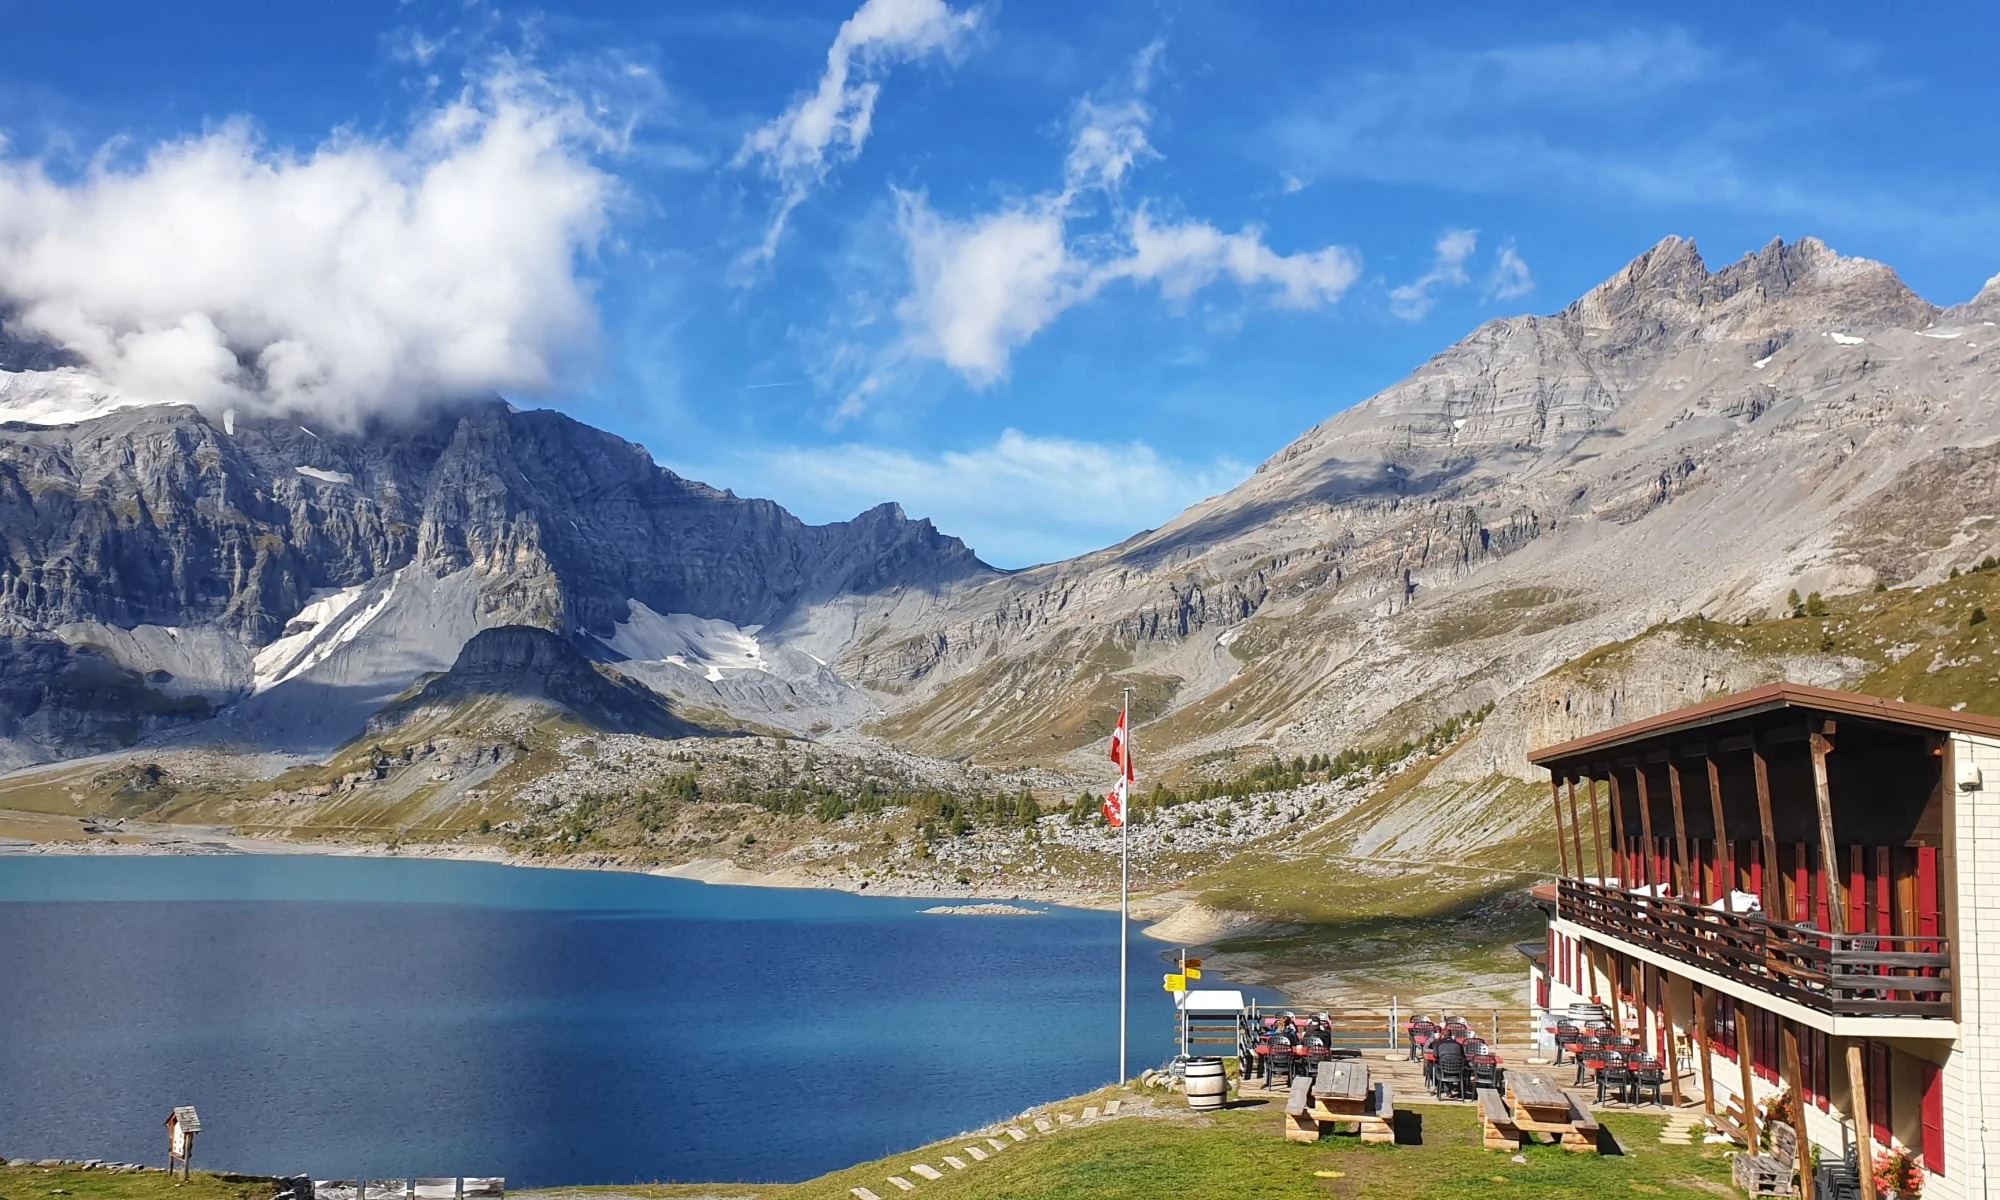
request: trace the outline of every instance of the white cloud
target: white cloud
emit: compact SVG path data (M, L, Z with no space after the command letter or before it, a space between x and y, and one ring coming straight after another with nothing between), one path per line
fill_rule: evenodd
M154 147L131 167L98 162L76 180L53 179L37 161L0 160L0 296L27 330L72 349L114 388L142 399L311 411L333 421L437 398L552 389L594 342L597 318L578 266L602 237L615 183L590 161L605 134L564 93L517 63L504 66L426 115L398 142L340 132L307 153L271 146L244 120Z
M1411 321L1421 320L1435 307L1437 291L1442 288L1465 286L1470 280L1464 265L1477 248L1477 232L1472 230L1450 229L1441 234L1435 245L1433 264L1427 272L1415 280L1390 291L1390 310L1399 318Z
M824 181L834 164L857 157L869 136L883 69L898 62L916 61L932 54L954 55L982 20L982 9L954 10L942 0L866 0L840 28L827 54L826 67L816 87L798 98L788 109L746 138L733 161L738 168L755 162L779 185L780 199L762 242L743 259L749 266L770 260L792 213Z
M1088 294L1096 286L1086 265L1072 256L1066 243L1062 207L1048 199L1006 209L966 222L952 221L933 212L923 195L904 193L898 195L898 223L908 258L910 290L896 310L909 332L909 351L944 363L977 384L991 383L1004 375L1011 352Z
M1225 276L1245 288L1268 284L1277 290L1277 303L1290 308L1310 308L1336 302L1360 275L1360 259L1347 249L1335 246L1311 252L1280 254L1266 246L1261 230L1251 226L1231 235L1199 220L1157 225L1143 209L1134 215L1127 231L1130 250L1125 257L1099 268L1103 278L1124 278L1156 284L1168 300L1183 300Z
M834 519L894 499L914 515L932 518L944 532L962 537L989 562L1011 567L1066 557L1122 540L1141 529L1161 525L1194 503L1232 487L1248 475L1248 466L1225 459L1199 466L1168 459L1143 443L1100 443L1036 437L1009 428L992 444L925 455L864 443L778 450L754 464L753 474L768 481L781 503L819 519Z
M1513 244L1509 243L1501 248L1485 286L1484 294L1487 299L1512 299L1533 291L1535 285L1529 268Z
M1224 279L1247 289L1268 288L1276 305L1305 309L1335 303L1358 278L1361 264L1353 251L1337 246L1288 254L1271 249L1254 225L1230 234L1202 220L1155 220L1144 203L1130 208L1121 201L1121 191L1135 166L1158 155L1146 137L1153 112L1143 96L1161 51L1157 41L1139 54L1124 94L1086 97L1076 105L1061 189L1007 202L994 211L961 220L941 216L921 193L898 193L897 225L908 266L908 291L896 307L905 338L886 355L891 360L922 358L942 362L978 387L1004 379L1013 353L1066 312L1119 282L1157 287L1164 298L1179 302ZM859 414L863 399L851 394L841 409L842 420ZM1107 200L1104 222L1084 226L1095 214L1091 199ZM879 389L883 371L879 363L868 382Z

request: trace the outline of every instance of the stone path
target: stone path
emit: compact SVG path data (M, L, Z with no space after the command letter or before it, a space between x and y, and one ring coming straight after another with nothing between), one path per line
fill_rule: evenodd
M957 1155L943 1155L940 1160L954 1171L963 1171L989 1160L1013 1144L1027 1141L1030 1135L1019 1127L1009 1126L1001 1130L1011 1142L994 1135L984 1138L989 1151L970 1144L963 1147L961 1153L970 1158L970 1163ZM1111 1099L1099 1105L1086 1106L1080 1115L1058 1111L1055 1122L1046 1117L1035 1117L1032 1122L1038 1134L1050 1134L1060 1127L1119 1116L1123 1105L1122 1099ZM908 1172L927 1182L943 1179L945 1174L927 1163L914 1163L907 1167ZM886 1180L899 1192L918 1192L919 1184L902 1175L889 1175ZM882 1200L871 1188L858 1186L849 1190L855 1200Z
M1659 1139L1662 1144L1677 1145L1693 1145L1692 1128L1696 1123L1706 1123L1706 1114L1700 1110L1678 1109L1669 1111Z

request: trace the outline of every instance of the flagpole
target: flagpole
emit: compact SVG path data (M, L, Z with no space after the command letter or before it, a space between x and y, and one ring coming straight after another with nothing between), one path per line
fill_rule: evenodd
M1121 794L1120 816L1121 842L1120 1007L1119 1081L1121 1085L1130 1078L1127 1066L1128 1001L1129 955L1127 942L1129 934L1129 832L1131 817L1130 781L1135 779L1132 756L1132 731L1129 721L1129 687L1123 691L1121 723L1125 728L1124 763L1121 768L1120 790Z

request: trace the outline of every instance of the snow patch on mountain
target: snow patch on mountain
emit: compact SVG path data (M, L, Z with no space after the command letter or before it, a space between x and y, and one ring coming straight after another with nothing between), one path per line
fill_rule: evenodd
M0 420L43 426L69 425L100 417L123 408L138 407L158 402L138 399L124 395L96 376L76 368L64 367L46 371L0 371Z
M353 485L353 476L348 473L321 469L302 465L295 467L296 472L303 476L327 483L349 485Z
M371 588L365 585L342 589L324 589L315 593L312 599L288 625L286 633L260 650L253 660L253 691L260 692L304 673L330 656L337 648L358 636L389 602L396 588L393 575L389 586L379 589L379 594L352 619L341 621Z
M612 638L598 640L621 656L642 662L663 662L701 673L710 683L724 680L724 671L770 671L757 636L763 626L739 627L727 621L677 613L659 614L635 599L629 603L628 620L616 624Z

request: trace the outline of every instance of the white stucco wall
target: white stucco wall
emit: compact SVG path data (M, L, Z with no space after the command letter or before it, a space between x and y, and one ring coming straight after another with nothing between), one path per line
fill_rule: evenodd
M2000 1053L2000 1038L1992 1024L2000 1015L2000 741L1966 734L1952 736L1954 778L1948 779L1956 803L1957 950L1961 1037L1958 1047L1944 1068L1944 1113L1947 1174L1924 1193L1939 1200L1986 1195L1987 1188L2000 1184L1988 1170L1986 1145L1992 1141L1994 1117L2000 1114L2000 1073L1976 1070L1978 1063L1993 1064ZM1979 773L1978 786L1968 789L1957 785L1968 780L1968 765Z

